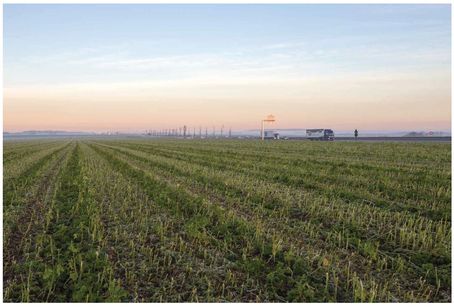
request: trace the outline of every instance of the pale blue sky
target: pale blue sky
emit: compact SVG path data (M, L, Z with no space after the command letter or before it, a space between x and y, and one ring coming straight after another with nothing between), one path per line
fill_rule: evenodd
M90 103L105 107L113 88L116 107L125 117L124 121L114 116L103 125L74 118L72 126L59 128L108 129L116 125L122 129L146 129L147 121L134 125L127 125L136 118L131 108L142 109L147 106L156 110L147 114L157 118L187 111L182 105L195 103L195 110L203 109L208 113L193 122L205 125L213 118L225 121L242 128L250 128L246 121L246 114L276 113L274 106L279 102L280 117L293 127L298 124L294 112L317 111L317 102L346 111L357 110L360 100L367 104L359 122L371 129L391 127L398 129L400 121L403 128L450 128L451 19L449 5L305 5L4 5L4 54L5 122L12 130L20 128L32 114L24 115L31 104L40 110L57 106L64 110L62 98L80 96L80 106L84 106L84 95L92 94ZM413 118L400 120L396 117L386 123L386 114L395 111L398 104L403 117L405 107L418 109ZM425 121L422 115L424 102L421 97L430 98L437 111ZM238 120L221 117L229 107L248 109L233 116ZM330 118L341 130L353 119L345 118ZM322 113L312 116L300 115L306 121L324 118ZM9 113L23 121L8 120ZM378 107L383 109L383 117L377 116ZM174 107L161 108L164 103L172 103ZM175 124L181 121L181 116L175 115ZM51 127L37 122L40 127ZM146 103L144 97L154 102ZM155 109L165 109L161 114ZM124 101L118 98L124 94Z

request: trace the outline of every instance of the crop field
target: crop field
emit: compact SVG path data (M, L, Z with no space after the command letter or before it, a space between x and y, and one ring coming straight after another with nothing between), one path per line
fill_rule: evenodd
M3 289L4 301L61 302L67 301L190 302L329 302L451 302L451 143L426 143L338 142L210 140L88 139L5 141L3 156Z

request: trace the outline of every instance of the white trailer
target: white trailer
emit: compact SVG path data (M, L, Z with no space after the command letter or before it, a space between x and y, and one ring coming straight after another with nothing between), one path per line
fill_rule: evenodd
M334 139L334 134L333 130L329 129L307 129L306 132L306 137L311 140L326 140L333 141Z

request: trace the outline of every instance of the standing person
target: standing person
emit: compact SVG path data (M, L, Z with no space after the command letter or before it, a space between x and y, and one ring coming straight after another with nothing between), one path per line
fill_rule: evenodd
M358 131L356 128L354 132L355 140L357 140L358 135Z

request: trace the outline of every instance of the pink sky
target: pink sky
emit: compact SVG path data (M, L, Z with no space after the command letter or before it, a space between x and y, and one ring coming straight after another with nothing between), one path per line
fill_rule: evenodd
M56 86L33 86L4 88L4 131L43 130L94 131L137 131L174 128L183 126L210 127L224 125L234 130L258 129L260 120L268 114L273 114L277 117L276 128L295 128L328 127L341 130L357 128L363 130L427 130L450 129L451 114L449 78L441 73L423 76L399 75L350 76L331 78L284 79L268 77L251 80L231 79L213 79L209 82L193 80L166 82L139 82L103 84L76 84Z

